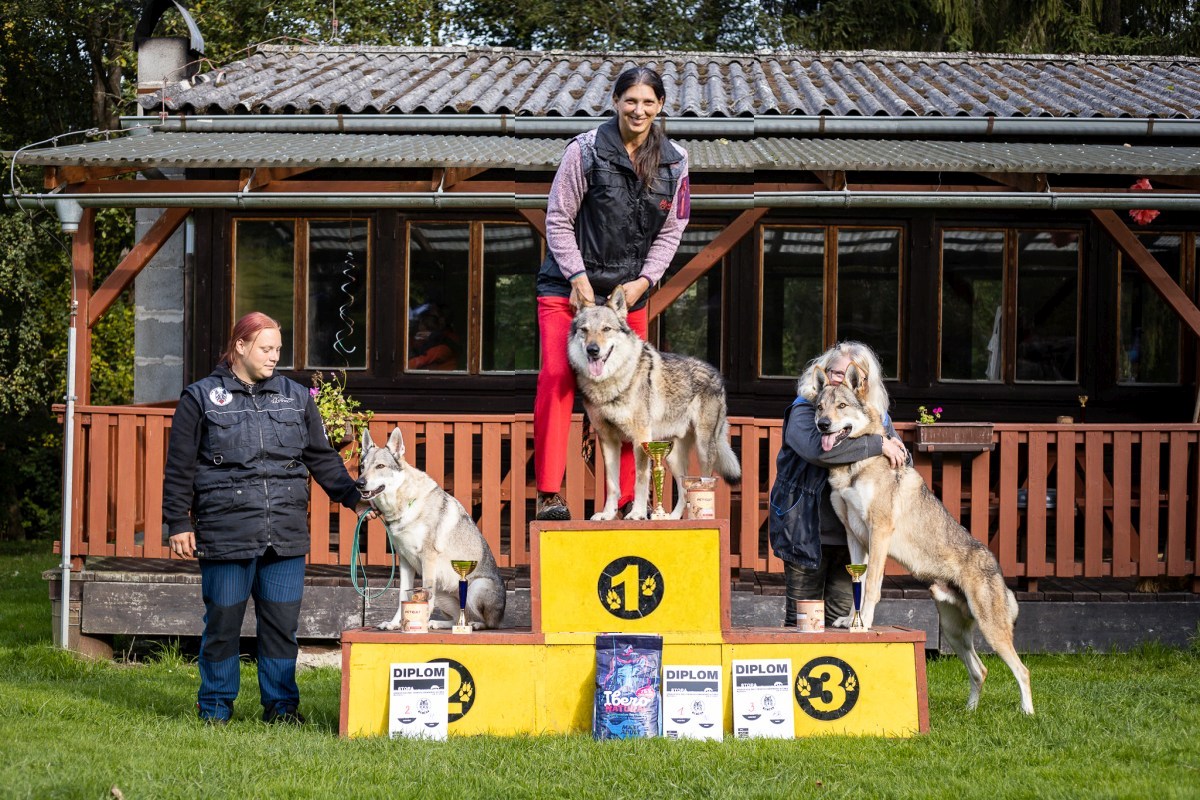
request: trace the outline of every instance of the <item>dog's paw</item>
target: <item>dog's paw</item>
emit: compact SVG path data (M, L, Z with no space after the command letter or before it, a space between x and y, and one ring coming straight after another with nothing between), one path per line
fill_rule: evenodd
M448 630L452 628L452 622L445 620L430 620L427 627L431 630Z
M404 624L401 619L397 618L387 622L382 623L377 626L378 630L389 631L400 630Z
M605 511L595 513L590 517L591 521L610 521L616 519L616 512L615 510L611 512Z
M839 616L832 623L832 627L839 628L849 628L851 623L851 616Z

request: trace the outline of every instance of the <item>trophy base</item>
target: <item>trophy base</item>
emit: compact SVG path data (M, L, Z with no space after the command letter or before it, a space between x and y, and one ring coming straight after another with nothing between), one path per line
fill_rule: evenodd
M453 634L470 634L474 632L474 629L469 625L459 625L455 624L451 630Z

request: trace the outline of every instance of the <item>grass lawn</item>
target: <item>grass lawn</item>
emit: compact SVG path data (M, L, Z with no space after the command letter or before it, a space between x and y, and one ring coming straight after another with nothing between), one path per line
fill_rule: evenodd
M337 738L340 674L329 667L301 673L302 709L310 723L302 728L268 726L259 722L254 670L246 666L235 722L222 730L204 727L193 717L196 665L169 648L139 664L88 663L51 648L49 593L40 572L57 564L44 543L37 547L0 545L0 787L8 798L183 798L329 797L334 798L653 798L825 797L836 798L1200 798L1200 645L1184 650L1148 646L1131 653L1029 656L1037 716L1021 715L1015 681L1001 661L985 655L991 675L977 713L966 713L967 674L957 659L935 658L928 667L931 732L911 740L837 737L787 741L672 742L663 739L596 743L586 736L452 738L448 743Z

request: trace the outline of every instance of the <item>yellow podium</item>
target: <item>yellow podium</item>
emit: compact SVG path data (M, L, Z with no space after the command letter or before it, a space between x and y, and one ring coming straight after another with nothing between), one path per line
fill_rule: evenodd
M464 635L436 632L419 634L357 629L343 633L340 733L346 736L387 735L391 664L439 661L448 663L449 729L450 735L590 732L594 705L596 634L613 632L661 635L663 641L662 664L710 666L721 669L725 735L734 734L732 662L745 659L790 659L794 736L845 734L905 736L928 730L923 631L881 626L864 633L803 633L781 628L731 628L728 528L724 520L534 523L531 527L531 629L480 632Z

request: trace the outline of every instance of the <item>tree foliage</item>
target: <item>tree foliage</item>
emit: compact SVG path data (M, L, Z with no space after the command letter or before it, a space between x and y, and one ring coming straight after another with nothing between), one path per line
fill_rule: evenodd
M762 0L764 13L763 35L769 46L829 50L861 49L964 52L1200 55L1200 4L1195 0L888 0Z

